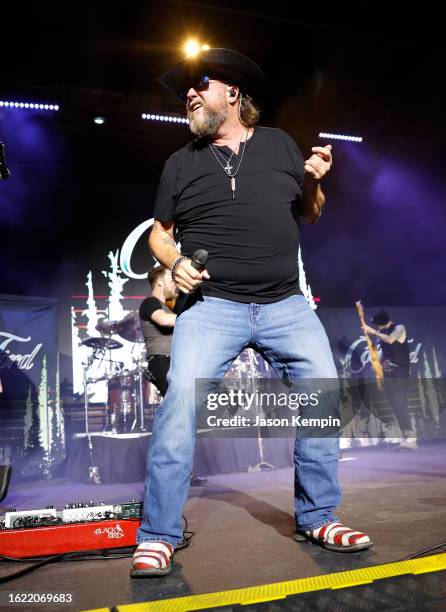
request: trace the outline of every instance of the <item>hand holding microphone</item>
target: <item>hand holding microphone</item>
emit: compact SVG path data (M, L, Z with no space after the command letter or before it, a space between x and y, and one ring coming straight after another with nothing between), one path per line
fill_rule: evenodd
M199 249L194 252L191 261L187 259L180 262L175 271L174 278L174 282L180 290L180 292L175 304L174 310L175 314L179 315L185 307L190 293L194 292L203 280L209 280L210 276L205 268L208 257L208 252L203 249Z
M182 293L187 294L191 293L196 290L203 280L209 280L210 276L205 267L207 262L208 254L204 249L197 249L194 253L191 259L183 259L175 270L174 279L175 283Z

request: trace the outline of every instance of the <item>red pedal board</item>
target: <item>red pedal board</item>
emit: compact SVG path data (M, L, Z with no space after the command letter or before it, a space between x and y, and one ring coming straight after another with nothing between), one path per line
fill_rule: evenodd
M8 557L21 558L44 556L49 556L62 553L90 551L100 549L106 549L136 546L136 531L140 524L140 519L113 519L87 522L17 529L7 529L0 531L0 554Z

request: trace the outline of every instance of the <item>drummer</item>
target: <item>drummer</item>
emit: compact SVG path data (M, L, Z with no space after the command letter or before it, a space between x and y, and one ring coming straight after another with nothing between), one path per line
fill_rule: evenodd
M171 277L170 270L158 264L148 272L148 278L151 288L151 295L142 302L139 309L139 315L141 322L141 327L147 349L148 367L148 378L158 389L163 397L166 393L167 387L167 375L170 364L170 348L176 316L166 303L174 301L177 296L177 289Z

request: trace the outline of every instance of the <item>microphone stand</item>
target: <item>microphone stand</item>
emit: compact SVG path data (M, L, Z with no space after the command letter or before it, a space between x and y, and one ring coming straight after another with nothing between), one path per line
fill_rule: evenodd
M10 176L10 172L8 168L6 163L5 152L5 147L4 143L0 142L0 180L7 180Z
M87 373L93 362L96 357L94 349L92 354L88 359L83 369L84 381L84 400L85 422L85 430L89 453L89 472L88 481L93 484L99 484L101 483L98 465L97 467L93 465L93 448L90 431L89 432L88 411L89 407L88 386L88 378Z

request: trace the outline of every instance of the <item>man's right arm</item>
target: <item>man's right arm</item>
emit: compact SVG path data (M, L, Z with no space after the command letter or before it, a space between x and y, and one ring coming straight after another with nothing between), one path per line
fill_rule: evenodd
M149 246L153 254L160 263L167 268L170 269L174 263L181 255L177 249L174 237L174 233L175 229L173 221L167 222L156 220L155 218L153 228L149 237Z
M155 219L153 227L149 237L149 246L153 254L158 261L167 268L171 269L176 260L181 257L181 253L177 250L174 237L175 226L173 221L166 222ZM190 293L196 289L203 279L209 279L210 277L206 269L200 273L191 266L190 260L185 260L177 267L175 275L175 284L183 293Z

